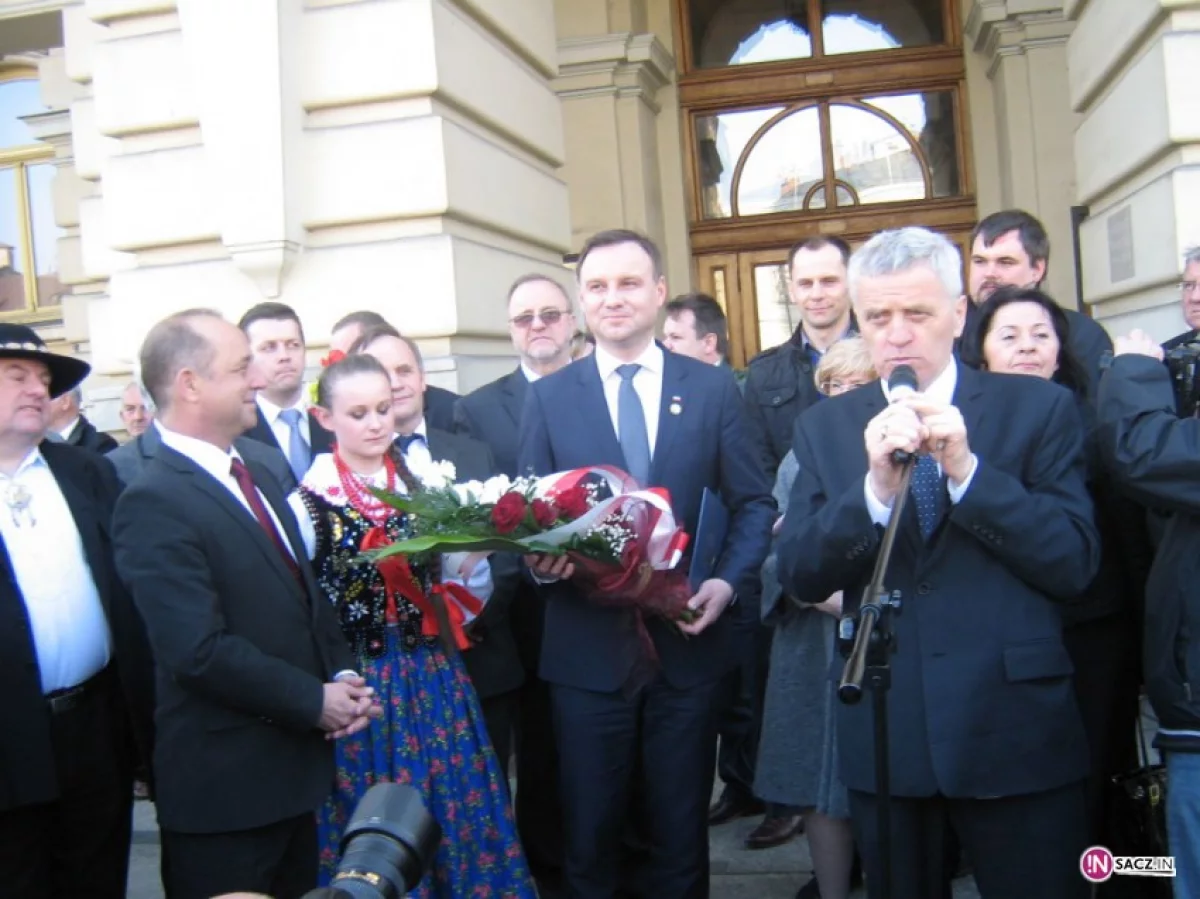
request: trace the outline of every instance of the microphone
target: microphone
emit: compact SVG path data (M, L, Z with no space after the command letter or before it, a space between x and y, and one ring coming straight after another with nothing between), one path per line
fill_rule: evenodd
M918 393L918 383L915 371L910 365L899 365L893 371L888 380L888 394L890 403L901 400ZM903 465L910 463L914 458L913 454L902 450L894 450L893 459L896 464Z

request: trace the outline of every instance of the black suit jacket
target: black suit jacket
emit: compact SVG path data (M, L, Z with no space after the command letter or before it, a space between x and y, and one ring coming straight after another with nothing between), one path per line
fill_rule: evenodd
M310 410L307 415L310 427L311 453L312 459L323 453L332 452L335 439L333 433L327 430L317 422L315 415ZM267 445L276 449L281 453L285 462L287 461L286 449L280 446L270 425L259 406L257 413L257 419L255 425L247 431L243 436Z
M959 366L954 404L961 410L978 466L968 490L956 506L943 496L944 515L928 543L921 540L914 503L906 503L885 584L903 595L903 613L893 619L898 649L891 657L892 687L889 694L891 787L896 796L1006 797L1045 790L1082 779L1088 769L1088 754L1071 684L1072 665L1061 639L1060 601L1072 600L1087 587L1099 564L1099 543L1085 482L1084 431L1072 394L1057 385L1029 376L990 374ZM855 609L871 577L882 532L870 519L863 490L867 465L861 442L866 425L886 404L877 383L821 402L798 419L794 447L799 467L778 547L779 573L782 590L803 602L817 603L842 589L847 609ZM837 709L841 776L850 789L874 791L871 702Z
M463 653L464 663L480 698L484 699L514 690L524 681L524 670L517 650L510 619L512 605L520 577L518 560L514 555L497 553L490 557L494 591L483 611L468 628L478 642ZM485 480L496 473L492 455L487 445L470 437L427 427L427 441L431 456L437 461L448 461L454 464L458 481Z
M246 460L257 486L282 525L304 580L301 587L262 528L226 487L186 457L163 445L118 500L114 524L117 566L145 620L158 667L155 767L159 823L166 829L194 833L228 832L255 828L315 810L327 796L334 776L332 745L318 728L323 701L323 686L337 671L356 668L332 606L323 598L311 573L295 518L266 468Z
M424 396L424 416L428 427L449 432L454 430L454 412L455 406L460 396L452 391L432 385L426 385Z
M498 471L511 478L517 475L518 431L529 383L520 367L514 371L457 400L454 411L455 431L469 435L490 446Z
M668 489L677 522L694 536L704 487L718 491L731 513L730 529L715 575L740 590L757 575L768 550L776 508L768 480L756 454L747 450L750 438L741 397L729 371L664 351L662 400L651 472L652 485ZM595 358L590 356L530 385L521 427L519 471L540 475L603 464L627 468L610 416ZM635 662L638 646L630 611L597 605L584 599L568 580L542 587L547 600L540 673L548 681L586 690L612 692L622 688ZM685 639L674 625L655 618L647 622L660 658L664 677L676 688L688 688L720 677L735 662L729 651L732 614L725 614L698 637Z
M162 442L156 427L152 425L142 434L106 454L116 470L117 476L123 486L130 484L144 469L149 460L155 456ZM243 437L234 441L234 446L246 462L257 462L269 471L282 492L287 495L297 488L297 482L290 466L280 453L256 440Z
M120 679L129 726L120 725L131 738L125 750L131 774L138 754L147 759L153 740L153 664L142 623L126 590L119 581L113 559L111 520L119 488L111 465L90 451L45 441L40 449L66 500L79 533L84 553L109 623L112 639L113 661ZM17 585L7 550L0 539L0 682L5 686L5 701L0 704L0 811L57 800L59 792L51 733L51 716L41 688L40 673L25 604Z
M99 453L106 453L114 449L119 445L115 438L105 433L98 431L95 427L86 417L81 414L77 425L65 443Z

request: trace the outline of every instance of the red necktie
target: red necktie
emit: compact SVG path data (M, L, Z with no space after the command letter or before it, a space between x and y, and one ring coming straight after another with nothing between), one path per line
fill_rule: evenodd
M283 560L298 582L303 586L304 582L296 560L286 546L267 509L255 485L252 475L240 459L234 458L231 462L231 473L259 523L281 555Z

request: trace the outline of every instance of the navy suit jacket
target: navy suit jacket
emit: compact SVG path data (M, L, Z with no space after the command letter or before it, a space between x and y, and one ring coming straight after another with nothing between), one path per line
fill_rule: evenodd
M884 586L902 593L904 607L893 620L898 649L891 657L892 687L889 695L891 790L901 796L995 797L1043 791L1082 779L1088 770L1088 752L1072 689L1072 663L1062 642L1060 602L1081 594L1099 567L1099 542L1085 481L1084 428L1070 392L1036 377L982 373L960 365L954 402L965 419L969 443L979 462L974 478L959 504L943 498L944 515L927 543L921 540L914 503L906 503ZM886 404L878 383L818 403L797 420L794 447L799 466L777 552L782 589L802 602L817 603L842 589L847 610L856 608L872 574L883 531L870 518L863 490L868 461L862 447L864 427ZM850 789L874 791L871 702L837 708L841 777ZM831 678L841 677L841 662L831 668Z
M651 485L668 490L677 521L694 536L704 487L718 491L731 513L730 530L714 575L740 589L758 573L769 548L776 509L767 477L752 450L741 398L731 372L664 351L662 402L651 472ZM609 465L628 470L612 422L594 357L588 357L530 385L521 426L519 472L541 475L588 466ZM568 580L543 587L547 603L540 673L546 681L591 691L612 692L621 688L635 663L638 646L630 612L587 602ZM674 625L655 618L647 622L661 661L663 675L672 686L682 689L719 678L735 661L728 650L732 614L726 613L697 638L684 638Z
M465 433L485 443L491 448L498 472L514 478L517 471L518 431L529 383L519 366L515 371L472 392L457 401L454 412L455 431Z

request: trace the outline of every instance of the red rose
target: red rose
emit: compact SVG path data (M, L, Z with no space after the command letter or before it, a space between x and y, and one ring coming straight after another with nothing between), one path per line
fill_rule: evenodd
M513 532L520 524L526 515L527 505L524 497L517 493L510 492L502 495L491 511L491 522L500 534L508 534Z
M558 511L555 506L551 503L541 499L534 499L531 504L531 508L535 522L539 528L548 528L554 524L558 517Z
M581 486L574 486L556 495L555 501L564 516L569 520L575 520L589 511L590 507L587 490Z

